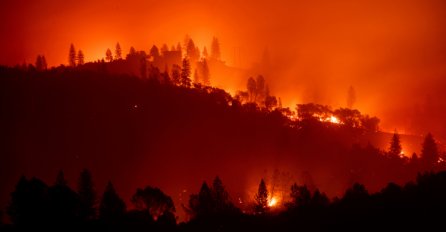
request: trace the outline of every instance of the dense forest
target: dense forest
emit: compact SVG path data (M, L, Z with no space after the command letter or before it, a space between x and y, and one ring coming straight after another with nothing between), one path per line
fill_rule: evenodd
M400 134L395 131L385 150L373 146L373 138L381 135L378 118L369 116L351 108L332 109L328 106L311 103L296 105L295 109L281 107L280 99L269 92L266 76L247 77L246 88L233 96L221 89L210 86L213 67L222 66L215 47L207 60L189 41L185 57L178 48L165 49L161 52L154 46L149 54L132 49L124 60L117 44L115 57L109 49L105 60L85 64L83 52L70 48L70 66L48 68L44 57L39 55L35 64L0 68L0 151L2 158L0 165L1 199L7 206L2 216L8 215L12 224L5 227L11 229L45 228L75 230L91 228L114 230L213 230L228 231L237 230L324 229L339 228L355 230L368 226L379 228L387 223L409 227L425 223L438 224L444 212L437 214L436 210L445 208L445 161L432 134L425 135L420 154L403 155ZM74 179L81 169L77 185L64 179ZM210 185L200 182L217 176ZM95 174L96 191L91 173ZM121 198L113 186L120 190ZM271 203L275 196L278 202Z

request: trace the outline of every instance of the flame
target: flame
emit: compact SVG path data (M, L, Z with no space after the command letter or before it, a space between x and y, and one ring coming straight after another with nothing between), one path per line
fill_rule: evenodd
M341 123L340 122L338 118L332 115L331 117L330 115L329 122L337 124Z
M268 205L269 207L273 207L277 205L278 201L276 197L273 197L269 200Z

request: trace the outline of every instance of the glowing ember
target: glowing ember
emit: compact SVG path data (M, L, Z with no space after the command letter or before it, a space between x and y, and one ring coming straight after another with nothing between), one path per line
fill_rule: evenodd
M273 197L269 200L268 205L269 207L273 207L277 205L278 202L276 198L274 197Z
M340 122L338 118L334 116L331 116L329 119L330 122L332 123L339 124Z

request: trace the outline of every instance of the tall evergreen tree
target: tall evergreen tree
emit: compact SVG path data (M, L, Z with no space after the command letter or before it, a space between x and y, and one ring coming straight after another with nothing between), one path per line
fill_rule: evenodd
M390 144L389 152L389 156L395 157L399 157L402 151L402 145L401 147L400 137L396 130L395 131L392 137Z
M200 82L199 77L198 70L196 69L195 68L193 77L194 79L194 83L197 84Z
M47 70L48 66L46 59L44 55L41 56L42 62L42 64L43 70Z
M198 61L199 55L198 51L197 50L193 40L191 39L189 39L189 40L186 47L186 56L188 57L190 64L191 62L194 66L197 61Z
M255 196L255 208L254 208L257 213L263 213L268 209L268 205L269 195L264 179L262 178L259 185L257 194Z
M41 71L43 70L43 66L42 57L41 55L38 55L36 59L35 66L37 71Z
M91 173L88 169L84 169L81 173L78 182L78 191L80 203L80 213L81 219L86 220L90 220L95 218L96 216L96 206L97 200Z
M422 168L428 169L432 169L437 162L439 157L439 154L437 144L431 133L428 133L426 136L422 145L421 157L421 161L424 165L424 167Z
M249 101L251 102L255 102L255 97L257 89L257 85L255 79L251 77L248 80L247 85L247 89L249 96Z
M164 56L167 51L168 53L169 49L167 45L167 44L163 44L161 48L160 49L161 56L162 54Z
M59 172L56 178L55 185L58 186L67 186L67 181L65 179L63 171L59 171Z
M178 86L181 85L181 69L179 65L174 64L172 68L172 80L173 84Z
M231 205L228 192L226 190L221 180L218 176L216 176L213 182L212 191L214 203L215 211L218 212L223 212L231 207Z
M206 47L206 45L203 49L202 55L204 59L207 59L208 57L208 52Z
M203 84L206 85L210 85L210 73L208 64L206 59L203 59L202 64L202 75L201 75L203 80Z
M108 62L112 62L113 61L113 57L112 53L110 49L107 49L106 52L106 59Z
M136 51L134 47L132 46L129 51L129 55L131 55L131 56L136 54Z
M158 59L160 55L159 50L157 46L153 45L150 51L150 56L154 59Z
M215 60L220 60L221 58L220 44L217 38L215 37L213 37L211 47L211 58Z
M78 51L77 60L77 64L79 65L83 65L85 63L84 58L85 58L83 53L82 50L80 50Z
M69 54L69 66L74 67L76 66L76 52L75 48L73 44L70 45Z
M190 87L191 83L190 77L191 75L191 68L190 63L188 58L184 58L183 61L183 63L181 71L181 85L184 87Z
M67 226L71 226L78 221L79 211L79 203L80 205L78 194L69 187L62 171L60 171L56 178L55 184L49 188L50 204L51 213L52 219L55 224Z
M106 221L113 221L118 219L124 215L126 208L126 206L124 202L119 196L116 192L111 182L108 182L102 197L99 208L99 218Z
M119 42L116 44L115 51L115 59L118 60L122 59L122 50L120 45Z

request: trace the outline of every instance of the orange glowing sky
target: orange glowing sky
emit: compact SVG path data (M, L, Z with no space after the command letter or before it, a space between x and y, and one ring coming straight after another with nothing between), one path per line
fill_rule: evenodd
M149 50L153 44L160 46L165 43L171 46L183 41L184 35L189 34L200 48L209 44L213 36L220 38L223 59L230 65L248 68L255 62L261 61L264 50L269 50L270 58L269 72L265 74L273 94L281 96L285 105L292 106L298 103L312 101L337 107L345 105L346 92L350 85L355 87L358 99L356 105L361 111L381 117L383 129L391 131L396 128L403 132L420 133L427 131L439 134L446 128L444 120L439 124L445 114L442 87L446 85L446 2L441 0L349 1L318 0L314 1L260 0L251 1L193 0L186 1L178 0L162 1L148 0L108 1L92 0L61 1L57 0L3 0L0 9L1 24L0 33L0 64L12 65L25 62L34 63L37 54L44 54L50 66L66 64L69 44L74 43L77 49L82 49L88 62L103 58L107 48L112 48L119 41L125 54L132 45L138 50ZM427 98L432 103L428 112L433 118L432 122L419 126L417 106L422 111ZM245 88L241 86L221 86L230 89Z

